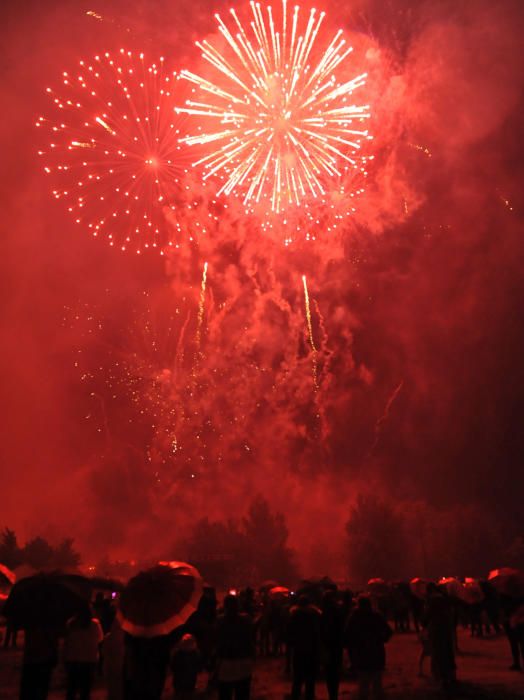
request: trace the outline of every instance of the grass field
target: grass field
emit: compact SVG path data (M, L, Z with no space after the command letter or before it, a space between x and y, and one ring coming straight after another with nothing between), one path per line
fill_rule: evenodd
M459 688L456 697L483 700L512 700L524 697L524 674L507 670L511 662L508 644L504 636L488 637L484 639L470 638L467 632L459 631L460 652L457 657ZM425 662L426 677L417 677L419 647L416 634L395 635L388 645L388 667L384 680L387 698L407 700L436 700L443 695L433 686L429 677L429 658ZM253 700L283 699L289 692L290 683L283 671L283 659L261 659L257 661L252 696ZM6 650L0 649L0 700L15 700L18 696L18 683L21 660L21 650ZM59 666L55 671L50 699L64 698L64 670ZM340 698L347 700L357 699L356 684L344 678L341 689ZM316 694L317 700L327 700L327 694L323 682L319 681ZM100 682L93 694L93 700L103 700L106 694ZM206 678L199 679L199 696L204 699ZM168 679L163 697L169 699L172 695Z

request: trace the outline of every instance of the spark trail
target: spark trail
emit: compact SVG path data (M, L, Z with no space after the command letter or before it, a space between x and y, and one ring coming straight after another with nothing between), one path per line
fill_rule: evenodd
M207 278L208 263L207 260L204 264L202 277L197 320L197 326L195 338L196 351L195 352L195 358L193 368L193 377L195 377L201 355L201 335L205 306L205 301Z
M373 453L377 446L380 438L382 427L388 418L393 404L397 398L404 384L404 380L401 380L388 399L383 413L377 421L375 425L374 436L374 440L368 454L369 457Z
M317 349L314 340L311 315L310 303L306 275L302 275L302 278L304 291L305 309L309 340L312 352L312 366L313 380L315 391L318 390L317 365Z

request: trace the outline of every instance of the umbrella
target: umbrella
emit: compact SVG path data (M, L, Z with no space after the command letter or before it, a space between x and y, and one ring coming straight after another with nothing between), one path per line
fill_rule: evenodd
M0 564L0 586L10 586L14 584L16 580L16 576L14 572L10 570L6 565Z
M464 587L462 583L457 579L453 577L442 577L438 582L438 586L444 588L448 594L452 597L456 598L463 599L464 595Z
M367 586L368 590L374 595L387 595L389 591L389 587L387 583L383 579L379 578L373 578L367 581Z
M489 573L488 582L500 593L511 597L518 598L524 596L524 572L507 567L493 570Z
M17 627L22 628L42 626L53 626L60 627L64 625L68 619L74 615L85 606L86 600L80 587L74 585L58 574L39 574L19 581L13 586L4 607L3 614Z
M169 634L172 630L184 623L197 608L202 592L202 580L197 570L190 565L182 562L160 562L159 564L131 578L121 593L119 612L119 620L123 629L132 635L142 637L152 637Z
M279 599L287 598L290 594L290 590L288 588L281 586L275 586L269 590L269 597L274 600Z
M412 593L417 597L422 599L426 597L428 584L428 581L419 577L411 579L409 586Z
M265 580L259 587L259 592L266 592L275 587L277 587L280 585L277 581L271 580Z
M461 592L461 597L466 603L471 604L476 604L481 603L484 599L484 594L478 580L471 578L466 578L463 588Z

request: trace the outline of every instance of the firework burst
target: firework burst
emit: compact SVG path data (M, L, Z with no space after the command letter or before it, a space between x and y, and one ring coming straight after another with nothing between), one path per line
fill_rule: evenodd
M145 248L159 248L178 245L169 234L180 232L180 227L167 226L166 215L176 211L179 181L188 167L181 152L178 123L173 107L176 74L166 69L163 57L155 63L147 64L143 54L136 54L122 49L114 56L108 53L94 57L92 61L80 61L78 69L70 73L63 72L60 88L46 88L53 103L49 116L37 119L37 126L50 131L52 141L39 153L44 161L44 169L54 181L53 195L57 199L64 200L75 221L96 236L106 237L111 245L140 252Z
M252 18L246 28L232 9L229 24L216 14L223 45L223 51L206 40L197 43L205 61L212 65L213 75L207 78L184 69L179 76L194 85L195 98L176 110L198 118L198 133L184 136L181 141L191 146L200 145L206 152L194 165L203 166L205 180L215 175L223 179L220 193L240 193L247 210L278 216L311 200L322 200L333 188L344 193L348 184L339 185L349 171L364 171L360 149L363 141L370 137L364 124L370 115L368 106L355 104L353 94L365 85L366 73L353 76L349 58L352 48L348 46L341 30L324 44L322 29L324 14L311 9L306 21L302 20L298 5L289 10L284 0L281 10L274 11L270 5L263 11L259 3L251 3ZM312 221L319 216L313 211L308 217Z

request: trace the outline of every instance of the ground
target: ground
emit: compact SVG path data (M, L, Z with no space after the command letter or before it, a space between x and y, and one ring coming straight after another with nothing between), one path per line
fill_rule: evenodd
M482 700L510 700L524 698L524 673L512 672L508 670L511 661L507 641L503 636L471 639L466 632L460 630L459 637L458 676L461 682L458 697ZM395 635L388 645L388 670L384 678L387 698L398 700L436 700L443 696L432 686L428 675L421 678L417 677L419 645L415 634ZM254 700L282 700L289 690L289 679L284 675L282 659L261 659L257 663L252 696ZM21 652L0 649L0 700L16 700L21 656ZM59 668L55 673L53 689L49 700L57 700L64 697L63 671ZM345 679L341 689L341 700L356 700L356 685ZM326 688L321 681L317 688L317 700L327 700ZM105 700L105 694L103 688L97 688L91 700ZM171 698L170 688L166 685L164 698ZM429 674L429 659L426 659L425 673Z

